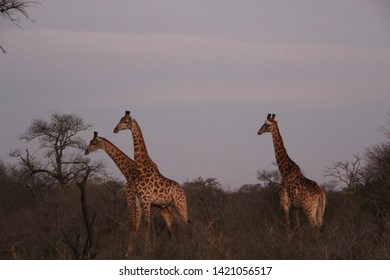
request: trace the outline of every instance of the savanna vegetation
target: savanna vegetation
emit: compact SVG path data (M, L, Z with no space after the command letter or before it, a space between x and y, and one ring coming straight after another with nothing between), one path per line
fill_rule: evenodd
M370 147L350 161L335 163L324 172L331 181L323 185L327 191L327 207L325 213L325 238L319 237L318 233L308 225L303 216L301 225L290 240L287 240L277 190L281 178L277 170L259 170L258 175L259 182L255 185L245 185L234 191L227 189L214 178L200 178L182 183L188 199L189 215L192 223L187 227L179 223L176 238L171 237L158 211L153 210L151 251L144 251L143 235L139 234L135 250L131 258L138 259L390 259L390 129L385 128L383 132L386 137L384 142ZM130 224L126 202L122 192L123 182L109 178L102 162L93 162L82 154L86 144L79 134L92 127L77 116L54 113L49 120L35 120L20 138L27 143L28 149L15 151L10 154L18 163L10 165L0 161L0 259L122 259L126 249Z

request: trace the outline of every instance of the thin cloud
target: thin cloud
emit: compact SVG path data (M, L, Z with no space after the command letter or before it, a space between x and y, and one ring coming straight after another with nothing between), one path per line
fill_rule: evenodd
M19 71L31 72L27 77L36 83L46 86L46 90L60 94L76 95L83 99L93 91L95 106L114 105L127 97L136 104L201 104L217 102L228 103L279 102L293 102L297 103L311 101L331 104L336 96L339 103L351 103L350 97L343 97L343 93L352 90L355 95L354 102L363 102L372 97L366 93L373 90L381 96L385 95L383 86L384 74L390 72L390 49L377 47L357 47L342 45L316 44L282 44L204 37L198 36L160 35L114 34L101 32L69 31L47 29L11 32L6 36L8 41L15 42L11 47L18 57L14 66Z

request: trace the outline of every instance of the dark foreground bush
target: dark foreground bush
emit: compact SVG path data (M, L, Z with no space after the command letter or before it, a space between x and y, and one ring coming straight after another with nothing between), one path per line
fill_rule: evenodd
M143 235L139 234L132 259L320 259L389 259L390 246L389 221L384 220L385 230L378 230L376 219L364 212L360 206L359 199L346 192L329 192L325 220L326 238L321 238L315 230L309 227L303 216L301 225L290 240L285 237L284 224L275 188L255 188L239 192L230 192L222 189L216 181L199 180L185 183L184 188L187 194L189 213L192 223L187 227L178 223L176 236L171 238L164 223L157 210L153 208L151 251L144 250ZM30 193L25 187L12 182L7 176L0 176L0 259L75 259L74 247L82 249L86 235L82 218L78 187ZM129 226L128 210L120 185L114 182L88 185L89 214L94 217L93 232L93 255L95 259L122 259L127 245Z

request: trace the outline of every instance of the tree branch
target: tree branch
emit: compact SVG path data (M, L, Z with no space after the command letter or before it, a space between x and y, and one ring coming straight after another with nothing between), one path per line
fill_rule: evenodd
M38 2L32 1L10 0L0 0L0 13L14 23L18 22L20 21L20 17L15 17L13 14L18 13L23 16L27 19L31 21L31 18L29 14L26 10L28 8L32 6L33 5L38 4Z

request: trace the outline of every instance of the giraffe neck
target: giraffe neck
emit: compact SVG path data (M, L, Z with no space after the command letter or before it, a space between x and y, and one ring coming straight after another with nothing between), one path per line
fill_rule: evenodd
M133 138L134 148L134 159L137 164L140 168L149 167L147 168L152 168L154 170L158 170L157 166L152 160L149 156L147 150L142 133L142 132L136 120L132 118L131 126L131 130Z
M107 153L117 166L120 170L127 180L134 180L137 175L138 171L135 162L113 144L105 138L101 138L103 141L103 148L106 153Z
M282 177L283 178L287 177L290 174L294 172L299 172L300 174L300 169L298 166L289 156L284 145L277 123L275 123L275 125L271 132L272 132L275 154L276 162L277 164Z

